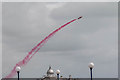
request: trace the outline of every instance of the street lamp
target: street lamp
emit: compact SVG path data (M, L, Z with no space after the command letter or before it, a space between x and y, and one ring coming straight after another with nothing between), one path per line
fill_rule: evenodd
M60 70L57 70L56 72L57 76L57 80L59 80L59 78Z
M88 67L90 68L91 78L91 80L92 80L92 70L94 66L94 63L90 62L92 63L89 63Z
M18 74L18 80L19 80L19 74L21 69L18 65L16 68L16 70Z
M67 80L71 80L71 75L69 75L69 79Z

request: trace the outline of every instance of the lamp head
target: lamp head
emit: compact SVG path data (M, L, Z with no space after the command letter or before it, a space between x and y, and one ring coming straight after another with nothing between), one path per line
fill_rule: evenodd
M88 67L91 68L95 67L94 66L94 63L92 62L90 63L89 63Z
M18 67L17 65L16 70L18 73L21 69L21 67L19 66Z
M56 74L60 74L60 70L58 70L57 69Z

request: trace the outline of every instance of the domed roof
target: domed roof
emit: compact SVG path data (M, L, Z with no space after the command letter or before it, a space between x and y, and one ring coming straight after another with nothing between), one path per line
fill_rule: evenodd
M51 67L50 65L48 71L47 69L47 74L54 74L54 72L51 68Z

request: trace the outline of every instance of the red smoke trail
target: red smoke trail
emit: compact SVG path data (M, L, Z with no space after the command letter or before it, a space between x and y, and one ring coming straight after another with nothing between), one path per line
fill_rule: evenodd
M58 29L55 30L46 37L32 49L23 60L17 63L14 67L10 74L5 77L6 78L12 78L15 74L16 76L17 71L16 73L16 67L19 66L23 66L28 63L31 59L41 48L53 35L64 27L73 22L77 20L77 19L74 19L72 20L58 28ZM79 19L83 17L79 17L78 19Z

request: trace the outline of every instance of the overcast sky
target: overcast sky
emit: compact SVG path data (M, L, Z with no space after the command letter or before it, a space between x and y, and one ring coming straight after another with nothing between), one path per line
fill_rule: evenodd
M31 60L26 66L22 67L20 77L33 78L37 78L41 77L46 74L48 68L50 64L55 73L57 69L60 69L62 77L68 77L68 75L72 75L72 77L83 78L88 78L90 77L88 65L89 62L94 62L95 66L93 72L93 77L98 78L104 77L107 78L114 78L118 77L118 21L118 14L117 3L99 3L93 2L95 3L89 2L85 3L81 2L67 2L59 3L55 2L45 3L39 2L35 3L23 2L19 3L13 2L15 3L3 3L2 10L3 15L2 16L2 21L3 25L2 32L2 40L3 38L2 46L3 52L2 71L3 69L2 76L5 77L12 70L16 63L22 60L33 47L43 39L50 33L65 23L71 20L80 16L83 16L83 18L71 24L64 28L53 36L41 49Z

